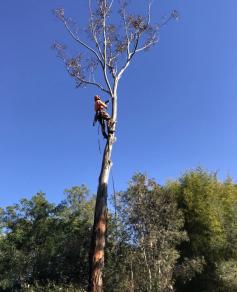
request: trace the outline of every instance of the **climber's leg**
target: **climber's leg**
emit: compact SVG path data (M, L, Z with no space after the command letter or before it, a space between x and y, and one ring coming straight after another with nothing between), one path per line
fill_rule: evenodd
M100 120L100 121L102 133L104 138L107 139L108 137L108 136L105 129L105 123L103 119Z

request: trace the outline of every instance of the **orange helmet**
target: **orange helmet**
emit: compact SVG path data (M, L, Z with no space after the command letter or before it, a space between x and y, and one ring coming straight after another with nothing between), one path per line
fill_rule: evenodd
M100 100L100 98L97 94L95 97L94 95L94 99L95 101Z

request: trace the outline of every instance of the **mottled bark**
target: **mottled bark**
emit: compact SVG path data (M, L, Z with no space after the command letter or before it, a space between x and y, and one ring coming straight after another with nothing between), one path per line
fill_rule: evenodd
M112 166L111 157L113 144L115 141L115 134L109 134L107 142L105 146L102 163L98 186L94 218L94 224L93 226L89 259L89 281L88 292L100 292L104 291L103 284L103 277L102 273L104 265L105 247L107 227L107 207L108 187L108 183L110 171ZM114 130L115 132L117 113L117 100L116 96L112 98L112 117ZM117 90L117 84L113 89Z

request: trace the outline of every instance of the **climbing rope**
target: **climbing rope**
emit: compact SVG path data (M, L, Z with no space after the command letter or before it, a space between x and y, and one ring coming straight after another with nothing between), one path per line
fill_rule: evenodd
M114 200L115 214L115 218L117 218L117 200L115 186L113 172L111 168L111 172L112 184L113 190Z
M116 262L117 262L118 246L118 220L117 203L117 194L115 189L115 185L113 172L111 168L112 187L113 187L114 206L115 221L115 250Z
M102 154L101 149L100 136L99 134L100 130L100 125L98 125L98 146L100 154Z

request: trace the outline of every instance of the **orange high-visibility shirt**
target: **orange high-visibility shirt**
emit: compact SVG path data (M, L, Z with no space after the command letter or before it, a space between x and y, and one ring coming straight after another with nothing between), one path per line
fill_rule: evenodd
M107 108L107 105L103 102L101 100L97 100L96 102L95 100L95 107L94 108L96 112L99 111L103 110L103 109Z

